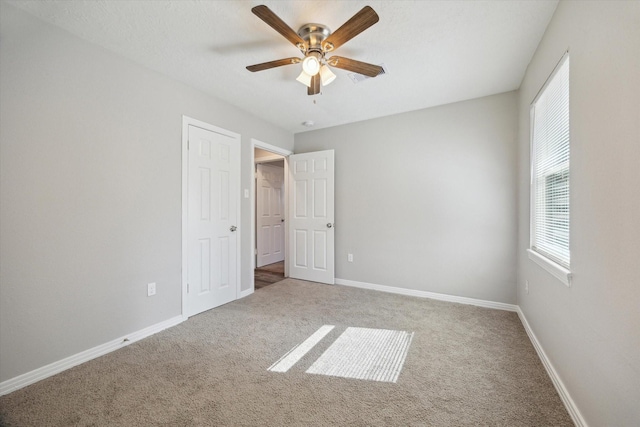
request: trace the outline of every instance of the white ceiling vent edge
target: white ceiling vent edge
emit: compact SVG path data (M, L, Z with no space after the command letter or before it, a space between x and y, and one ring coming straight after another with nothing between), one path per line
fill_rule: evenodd
M356 84L372 78L373 77L371 77L356 73L347 73L348 76L354 84ZM378 65L382 67L382 71L379 73L377 77L381 76L385 74L388 74L388 69L384 63Z

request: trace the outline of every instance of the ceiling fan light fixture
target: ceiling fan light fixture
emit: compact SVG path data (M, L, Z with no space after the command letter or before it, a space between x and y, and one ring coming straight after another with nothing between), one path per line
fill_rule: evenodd
M375 77L384 72L382 67L351 59L337 56L327 59L326 54L335 50L379 21L379 15L369 6L365 6L333 33L326 25L314 23L306 23L296 32L270 9L265 5L258 5L251 9L252 13L263 21L300 50L304 58L286 58L248 66L246 67L248 71L255 72L302 62L302 71L296 80L308 86L307 95L316 95L321 94L321 86L329 85L336 77L327 66L340 68L344 70L355 72L368 77Z
M321 81L323 86L326 86L333 82L336 78L336 75L331 71L327 65L323 65L320 69L320 73Z
M303 61L302 66L304 72L310 76L316 75L320 70L321 65L319 59L312 55L308 55Z
M308 87L311 87L311 82L312 76L308 74L303 70L300 74L296 79L298 81L304 84Z

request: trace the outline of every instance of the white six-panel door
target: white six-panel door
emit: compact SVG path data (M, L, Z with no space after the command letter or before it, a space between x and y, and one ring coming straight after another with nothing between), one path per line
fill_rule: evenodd
M289 225L289 275L293 278L325 283L334 284L334 228L334 150L292 155L289 158L289 174L290 178L289 195L290 199L288 219Z
M284 168L268 164L258 164L256 169L257 213L256 218L257 234L256 238L257 254L257 268L284 260Z
M188 125L188 183L187 278L186 315L190 316L237 299L237 249L238 241L237 236L238 214L237 197L239 189L240 147L239 135L223 131L218 132Z

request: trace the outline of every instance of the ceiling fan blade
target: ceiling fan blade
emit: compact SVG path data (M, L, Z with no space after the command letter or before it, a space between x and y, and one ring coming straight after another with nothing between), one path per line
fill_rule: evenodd
M320 87L321 79L319 74L315 74L317 75L312 76L311 82L311 86L309 87L308 88L308 95L315 95L320 93Z
M328 64L334 67L340 68L348 71L352 71L363 75L371 77L375 77L379 75L384 69L380 66L371 64L351 59L338 56L333 56L328 60Z
M293 44L302 50L306 50L306 43L298 34L265 5L259 5L251 9L253 13L261 19Z
M286 65L296 64L301 62L301 59L296 57L291 57L289 58L281 59L258 64L252 65L246 67L248 71L255 72L265 70Z
M324 51L330 51L336 49L362 32L379 21L379 17L375 11L369 6L366 6L362 9L344 24L330 35L322 44Z

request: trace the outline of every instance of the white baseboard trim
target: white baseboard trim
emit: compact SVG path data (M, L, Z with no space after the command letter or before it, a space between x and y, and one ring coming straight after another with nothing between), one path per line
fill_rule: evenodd
M373 284L368 283L336 278L334 284L360 288L380 291L410 296L434 299L444 301L471 305L514 312L518 311L518 305L477 299L424 291Z
M253 287L246 290L242 291L241 291L238 299L240 299L250 295L255 292Z
M547 372L553 383L559 395L574 423L578 427L587 427L587 424L582 415L559 376L530 326L524 314L518 305L517 312L522 324Z
M8 394L14 391L54 375L78 365L96 358L111 352L159 332L163 330L176 325L187 319L180 315L148 327L95 347L76 354L5 381L0 384L0 396Z

